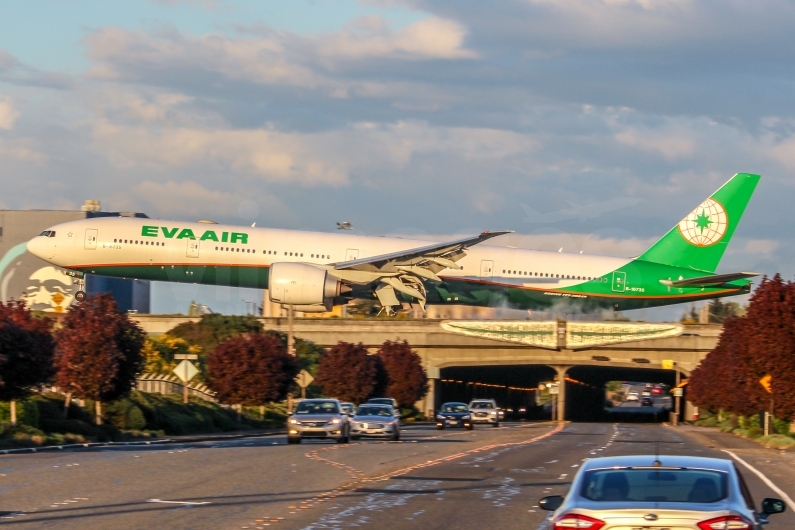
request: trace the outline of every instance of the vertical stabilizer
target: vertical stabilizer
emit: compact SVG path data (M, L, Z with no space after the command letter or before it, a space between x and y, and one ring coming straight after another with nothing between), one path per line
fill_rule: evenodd
M760 179L759 175L738 173L711 196L699 205L677 225L638 258L642 260L663 264L700 270L714 273Z

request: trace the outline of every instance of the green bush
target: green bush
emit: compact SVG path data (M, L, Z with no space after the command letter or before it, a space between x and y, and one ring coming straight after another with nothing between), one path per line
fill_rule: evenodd
M145 416L139 407L129 398L122 398L105 405L103 412L103 419L117 428L121 430L142 430L146 428L147 424Z
M773 421L773 427L774 431L781 435L790 436L790 425L791 425L790 421L774 418Z
M130 398L142 411L146 421L146 429L161 430L168 434L178 435L183 434L218 432L233 430L240 427L236 422L236 414L214 403L194 398L186 405L182 403L182 396L169 394L165 395L151 394L135 391L130 394Z
M39 428L39 413L37 404L31 399L24 400L16 401L17 423ZM10 422L11 417L10 412L10 402L0 402L0 422Z

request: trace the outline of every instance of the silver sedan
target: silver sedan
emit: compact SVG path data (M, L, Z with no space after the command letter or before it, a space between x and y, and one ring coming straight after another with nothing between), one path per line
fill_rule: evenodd
M587 460L577 474L566 497L550 496L543 498L539 504L542 509L553 511L547 527L551 530L608 530L614 528L668 528L700 530L761 530L769 515L784 512L786 505L782 500L765 498L758 513L742 476L732 461L712 458L679 456L620 456Z
M353 418L351 424L351 438L355 440L361 437L374 437L387 438L391 440L396 441L400 439L400 427L393 408L388 405L377 405L368 403L358 407L356 414Z

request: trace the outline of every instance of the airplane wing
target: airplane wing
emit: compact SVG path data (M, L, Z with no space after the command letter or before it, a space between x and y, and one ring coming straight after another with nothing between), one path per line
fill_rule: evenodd
M392 307L400 305L396 291L418 300L421 306L425 306L426 294L423 280L442 282L437 273L448 268L459 269L457 262L465 256L468 248L498 236L513 232L511 231L486 231L479 235L446 242L434 243L426 246L365 258L332 264L329 273L345 282L359 284L375 284L374 292L384 310L391 314Z
M514 231L496 231L490 232L486 231L478 235L448 242L435 243L427 246L386 254L339 263L334 265L334 270L386 271L393 272L399 266L411 266L419 264L435 264L441 267L440 271L445 268L458 268L455 263L466 254L460 254L468 248L492 238L509 233Z
M732 273L715 275L677 280L658 280L664 285L672 287L696 287L720 285L732 281L754 277L760 275L759 273L747 272Z

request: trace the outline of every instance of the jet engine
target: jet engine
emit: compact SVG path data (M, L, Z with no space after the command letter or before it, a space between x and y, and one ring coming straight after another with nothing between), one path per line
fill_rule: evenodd
M306 264L287 262L278 262L271 265L269 276L269 298L273 302L289 305L302 306L328 307L332 304L333 298L340 296L342 285L339 279L329 276L327 270Z

